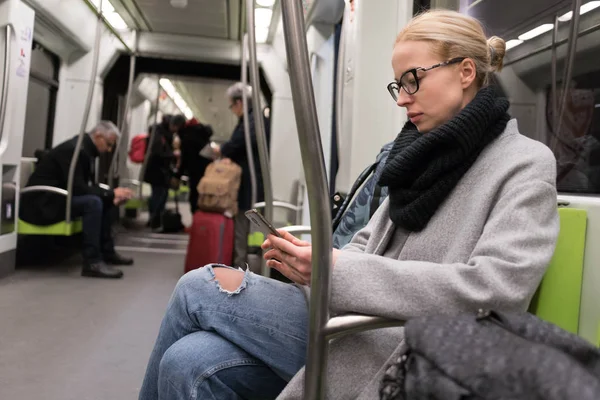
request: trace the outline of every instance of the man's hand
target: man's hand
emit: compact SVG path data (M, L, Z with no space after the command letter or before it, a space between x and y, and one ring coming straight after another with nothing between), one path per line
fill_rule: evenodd
M213 151L215 158L217 158L221 157L222 153L221 152L221 148L220 146L215 144L214 147L211 143L211 148Z
M115 205L119 205L123 203L132 198L134 194L132 190L125 188L124 188L119 187L114 189L114 198L113 202Z

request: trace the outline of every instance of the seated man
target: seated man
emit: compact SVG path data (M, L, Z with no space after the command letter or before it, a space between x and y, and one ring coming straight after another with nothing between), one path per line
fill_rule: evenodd
M83 251L84 263L81 276L108 278L122 278L123 272L108 265L132 265L134 260L120 256L115 252L111 229L111 209L128 199L134 194L129 189L121 188L106 190L93 183L95 159L99 154L112 151L120 134L118 129L111 121L100 121L90 133L84 135L73 182L72 216L83 218ZM67 189L69 169L78 138L77 136L60 144L44 155L37 165L35 170L27 182L27 186L43 185ZM51 225L65 220L66 198L57 194L48 192L33 192L22 195L20 210L20 218L27 222L38 225Z

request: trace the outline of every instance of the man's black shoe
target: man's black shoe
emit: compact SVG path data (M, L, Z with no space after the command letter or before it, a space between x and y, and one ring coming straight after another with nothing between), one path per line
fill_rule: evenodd
M117 279L122 278L123 272L110 266L108 266L102 263L98 262L98 263L85 264L82 270L81 275L85 277L107 278L112 279Z
M134 261L132 258L126 258L115 252L115 253L110 254L104 256L104 261L106 264L113 265L125 265L123 266L133 265Z

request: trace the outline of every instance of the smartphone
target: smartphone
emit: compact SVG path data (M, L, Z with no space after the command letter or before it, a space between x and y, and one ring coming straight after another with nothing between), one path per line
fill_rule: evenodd
M256 225L256 227L266 235L271 234L281 238L282 237L273 226L270 222L265 219L264 216L259 213L256 209L253 209L245 212L245 216L252 222Z

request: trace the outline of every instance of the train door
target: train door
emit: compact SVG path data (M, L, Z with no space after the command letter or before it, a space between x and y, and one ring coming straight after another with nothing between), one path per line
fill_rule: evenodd
M22 157L34 157L36 149L48 149L52 147L55 108L58 89L59 85L58 80L60 61L58 57L44 48L36 42L33 42L30 75L30 80L28 89L24 138L22 153Z

